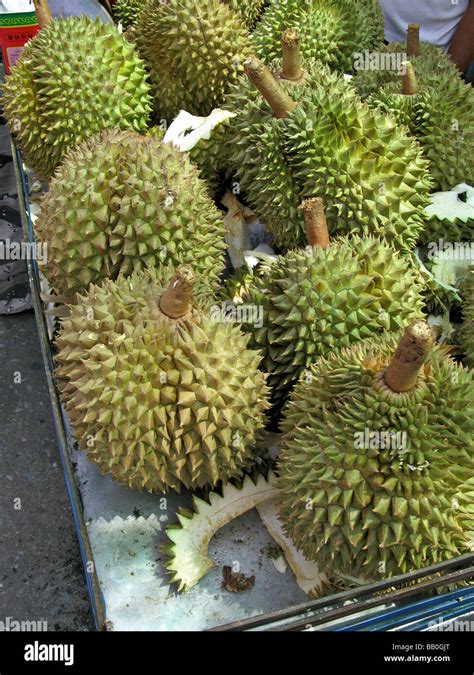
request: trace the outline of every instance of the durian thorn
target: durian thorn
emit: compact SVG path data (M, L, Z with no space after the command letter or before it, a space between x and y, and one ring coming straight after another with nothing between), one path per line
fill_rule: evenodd
M416 320L404 331L394 355L384 374L385 381L389 388L398 393L409 391L414 388L417 382L418 374L429 353L433 346L434 340L431 328L427 322L420 320Z
M295 82L303 80L304 72L301 63L301 59L300 40L298 32L294 29L287 29L282 36L282 69L281 78L287 80Z
M402 64L404 66L405 72L401 75L402 85L402 94L408 96L415 95L420 91L420 87L417 79L416 74L414 67L412 63L407 61Z
M193 293L193 287L195 279L194 274L190 267L183 265L177 268L175 276L163 293L160 299L159 306L162 313L173 319L177 319L182 317L188 312Z
M298 105L283 89L267 67L254 56L247 58L244 62L244 69L249 79L260 92L273 111L276 117L280 119L287 117L290 112Z
M317 246L326 249L330 243L328 228L324 208L323 200L320 198L311 198L303 201L299 207L303 210L306 227L307 237L308 246Z
M48 4L48 0L33 0L34 5L36 14L40 28L44 28L49 24L53 17L50 8Z
M412 23L408 25L407 32L407 44L406 48L408 57L415 57L419 56L420 52L420 25L418 24Z

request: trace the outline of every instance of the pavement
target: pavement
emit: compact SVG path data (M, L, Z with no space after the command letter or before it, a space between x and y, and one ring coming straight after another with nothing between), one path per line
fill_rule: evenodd
M55 436L52 414L34 315L31 310L20 314L0 317L0 573L0 623L7 619L21 621L46 621L48 630L86 631L94 628L76 533Z

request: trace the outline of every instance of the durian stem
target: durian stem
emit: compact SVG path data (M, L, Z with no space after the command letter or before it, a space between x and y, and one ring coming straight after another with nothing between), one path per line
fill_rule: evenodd
M260 92L272 109L276 117L280 119L287 117L290 112L298 105L290 96L289 97L274 77L269 69L260 61L254 57L250 57L244 61L244 69L249 79Z
M323 200L320 198L311 198L303 201L299 208L303 210L306 227L308 246L318 246L324 249L329 245L330 241L327 223L325 215Z
M407 35L407 57L415 57L419 56L420 52L420 24L408 24Z
M300 39L298 33L295 29L287 29L282 36L282 53L283 57L282 64L282 72L281 77L286 80L295 81L301 80L303 76L303 71L301 62Z
M402 94L408 96L417 94L420 90L419 84L416 75L415 70L412 63L407 61L403 64L405 67L405 73L401 75L402 83Z
M52 19L52 14L48 4L48 0L33 0L34 5L36 14L40 28L44 28L49 24Z
M159 306L162 313L173 319L177 319L182 317L188 312L193 293L193 287L195 279L193 272L189 267L183 265L177 268L176 274L173 280L165 290L161 296Z
M412 323L405 331L399 343L395 353L385 373L384 378L387 385L395 392L399 393L409 391L414 388L417 382L418 374L430 351L433 345L434 340L432 331L430 327L425 321L417 320Z

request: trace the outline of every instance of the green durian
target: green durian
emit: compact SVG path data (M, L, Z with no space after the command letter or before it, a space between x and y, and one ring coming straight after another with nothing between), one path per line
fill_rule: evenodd
M6 79L3 91L3 104L6 118L28 165L43 178L48 179L67 151L85 138L101 130L114 127L140 132L146 129L151 108L151 100L145 67L132 45L125 40L115 26L86 18L71 17L66 19L54 19L28 42L19 61Z
M282 33L287 29L295 29L299 32L303 57L307 59L316 59L341 72L352 72L355 53L377 47L383 43L384 29L383 16L377 0L305 0L272 0L253 35L257 55L267 62L271 62L280 57L280 42Z
M326 202L326 213L331 235L353 232L360 234L382 235L398 249L406 251L413 248L425 225L424 207L428 205L431 182L427 163L417 142L390 117L370 108L359 99L351 85L322 65L309 61L292 80L280 76L291 69L292 58L288 55L288 64L272 66L279 80L274 79L268 69L255 58L246 60L247 75L264 93L269 103L248 83L243 82L229 99L228 105L237 115L232 121L228 146L241 190L256 213L272 232L276 245L283 251L305 244L304 222L297 205L306 197L323 196Z
M474 135L474 92L471 86L464 83L456 73L452 79L445 78L443 88L439 89L434 86L423 87L418 83L413 65L408 61L405 66L406 72L402 77L402 86L398 83L387 84L367 99L368 104L394 116L401 125L406 125L420 143L430 164L430 171L434 181L434 187L439 190L448 190L453 188L459 183L474 183L474 161L473 157Z
M42 202L41 211L35 225L37 239L48 244L48 256L44 271L56 294L72 300L75 293L105 278L116 278L119 273L127 275L146 266L187 263L192 264L199 281L205 276L204 288L215 289L219 286L219 278L225 267L225 230L221 214L208 196L206 185L186 155L157 139L112 129L87 139L69 153L51 181L50 189Z
M243 71L242 62L250 52L250 40L247 30L239 16L219 0L170 0L164 4L161 0L150 0L145 11L140 17L135 29L136 44L149 69L157 114L170 122L182 109L194 115L207 115L222 103L231 86Z
M466 356L466 362L469 367L474 368L474 269L472 269L464 284L463 291L463 315L464 323L462 333L462 340L464 349Z
M249 289L243 304L256 306L261 310L262 326L245 326L251 333L251 346L263 350L262 368L269 373L268 383L272 389L272 400L277 413L302 373L322 355L387 330L397 330L422 315L422 297L417 274L407 257L401 256L387 244L379 239L351 234L328 243L327 235L319 244L311 245L304 249L291 251L274 262L262 266L259 274L249 281ZM311 233L311 219L315 218L325 230L324 216L320 198L305 201L302 206L308 222L308 241L312 243L317 241Z
M419 26L411 23L408 27L407 36L407 43L395 42L377 47L377 58L381 61L372 67L370 63L364 64L364 68L357 69L353 82L360 96L364 99L370 95L375 94L385 85L398 82L400 76L403 69L403 63L408 59L413 65L420 81L424 87L433 86L444 97L443 91L445 82L451 82L457 78L460 79L460 74L451 58L441 48L424 42L420 43L419 34Z
M235 12L239 14L244 22L248 29L252 30L264 11L268 3L267 0L221 0L226 4Z
M434 347L424 363L432 338L428 325L418 320L405 331L398 348L396 336L385 334L329 354L310 368L295 388L285 414L283 448L279 460L280 518L287 533L308 560L316 562L318 568L367 580L375 580L406 572L469 552L473 544L474 454L474 391L472 374L445 355L441 348Z
M146 0L117 0L112 9L114 19L117 24L119 23L123 26L124 30L128 29L130 26L134 26L137 22L139 14L146 3Z
M209 304L200 297L192 299L193 275L189 267L180 266L173 278L167 269L141 271L115 281L106 280L101 286L92 286L71 308L71 315L63 323L57 339L57 375L64 403L80 446L104 473L110 473L115 480L132 488L163 492L171 489L212 487L220 482L241 476L252 464L255 437L264 424L264 412L267 407L267 389L264 376L258 369L261 355L247 348L248 339L234 323L212 321Z

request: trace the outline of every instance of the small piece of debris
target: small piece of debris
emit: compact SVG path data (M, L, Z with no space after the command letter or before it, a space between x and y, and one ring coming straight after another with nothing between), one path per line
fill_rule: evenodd
M250 577L246 577L241 573L237 572L233 572L231 566L223 566L223 581L221 585L222 589L235 593L250 590L255 586L255 574Z
M141 511L136 507L134 507L133 511L133 515L135 518L139 518L141 515Z

